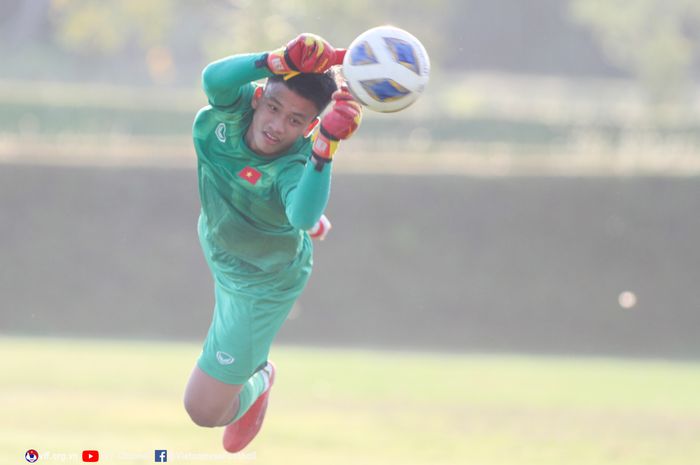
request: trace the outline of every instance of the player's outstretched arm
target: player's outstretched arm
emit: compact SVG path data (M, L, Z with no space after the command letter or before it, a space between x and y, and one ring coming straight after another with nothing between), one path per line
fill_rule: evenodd
M285 207L288 219L294 227L305 230L312 229L321 216L327 205L330 189L331 170L330 164L339 145L339 141L351 137L360 125L362 113L361 106L352 98L347 89L343 88L333 94L333 101L331 109L323 117L312 138L312 158L306 166L300 181L296 187L290 191L286 198Z
M249 83L273 75L266 66L258 66L259 62L267 55L260 53L244 54L232 56L215 61L206 66L202 73L202 86L211 104L219 106L228 106L233 104L237 101L242 86Z
M234 104L238 99L241 87L247 83L268 77L273 74L282 74L289 77L301 73L323 73L334 65L342 63L345 53L345 49L335 49L326 40L314 34L304 33L292 40L285 46L271 52L235 55L215 61L207 66L202 73L203 88L211 104L219 106L228 106Z

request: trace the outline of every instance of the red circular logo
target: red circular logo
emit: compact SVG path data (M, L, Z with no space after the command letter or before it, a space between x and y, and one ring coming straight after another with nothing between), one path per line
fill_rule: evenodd
M36 462L39 458L39 455L37 451L33 449L29 449L25 454L25 458L27 462L32 463Z

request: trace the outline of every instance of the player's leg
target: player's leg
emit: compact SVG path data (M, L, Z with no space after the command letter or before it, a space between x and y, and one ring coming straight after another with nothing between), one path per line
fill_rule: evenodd
M250 319L251 353L253 363L263 367L256 375L264 373L268 376L267 384L262 392L246 413L240 416L241 408L234 422L226 427L223 436L223 445L226 450L233 453L243 450L256 436L261 429L268 405L270 389L275 379L275 368L273 364L267 361L271 344L299 295L307 282L311 267L305 265L307 256L301 256L299 267L277 275L272 286L268 285L262 291L260 298L256 299ZM247 387L256 377L252 377L246 384Z
M307 236L304 251L291 266L283 272L256 276L252 274L246 282L245 292L239 292L235 283L227 282L226 276L215 276L216 306L212 323L202 352L188 386L185 402L188 411L196 423L206 426L227 425L223 439L225 449L230 452L238 452L253 440L261 428L266 411L270 389L275 377L274 366L268 362L269 350L273 340L307 281L311 270L311 251L310 240ZM217 415L219 408L223 413Z
M224 449L233 453L241 451L256 437L262 426L267 409L270 390L275 378L275 369L273 364L268 362L264 368L252 376L241 391L239 410L231 423L224 429L223 442ZM262 380L263 386L259 385ZM249 395L244 395L247 391Z
M251 388L248 384L249 379L257 373L260 364L264 366L264 360L256 365L251 356L252 335L250 322L251 302L244 296L236 295L217 281L215 285L215 306L213 318L200 356L190 376L184 398L185 409L197 425L208 427L223 426L229 424L240 411L248 408L263 391L251 392ZM264 383L256 382L253 387L263 386Z
M231 422L238 411L239 405L239 394L244 386L240 384L227 384L205 373L199 366L195 366L190 376L186 389L184 399L185 409L194 423L200 426L207 427L223 426Z
M273 380L273 370L272 366L260 370L252 375L244 384L233 385L225 383L205 373L199 366L195 366L189 379L185 394L184 402L186 410L195 424L205 427L212 427L229 425L244 416L257 400L268 392Z

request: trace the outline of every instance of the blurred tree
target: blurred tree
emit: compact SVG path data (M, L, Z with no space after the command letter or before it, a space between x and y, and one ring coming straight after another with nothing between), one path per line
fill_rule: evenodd
M55 30L56 39L66 50L85 55L112 57L122 54L138 54L152 79L157 82L167 82L173 79L173 60L167 44L173 13L170 0L104 0L100 1L82 0L52 0L51 5L51 15Z
M180 80L194 78L197 69L210 60L239 52L269 50L283 45L298 34L305 31L319 33L338 47L347 46L361 31L381 24L392 23L412 31L425 43L434 61L439 58L441 34L431 34L432 30L439 29L443 16L435 13L455 2L448 0L429 0L413 5L397 0L378 2L367 0L343 1L335 0L42 0L4 0L0 5L0 36L8 37L22 48L35 45L46 50L55 71L66 63L56 53L89 65L80 71L81 78L89 78L85 73L97 72L101 78L128 81L142 81L144 72L155 82L178 81L178 66L182 67Z
M317 32L338 46L347 46L361 31L377 25L390 23L409 30L425 43L436 71L442 67L454 71L487 69L518 73L620 76L631 72L645 85L653 101L666 101L682 97L693 66L700 69L700 0L456 0L426 0L422 2L354 0L1 0L0 5L0 52L5 66L0 75L54 79L60 75L69 78L115 80L132 83L148 80L194 84L198 70L209 60L244 51L268 50L282 45L302 31ZM602 46L593 43L590 30Z
M575 19L591 28L609 56L620 66L632 72L644 86L653 104L677 102L685 97L692 81L693 65L700 51L700 2L696 0L572 0L571 10Z
M403 1L393 0L378 2L367 0L342 1L336 0L227 0L212 2L209 8L216 12L208 16L213 20L206 39L208 57L212 58L243 51L269 50L283 45L301 32L314 32L326 38L337 47L347 46L360 33L371 27L389 23L411 30L422 40L430 51L437 53L437 47L430 47L440 35L430 33L444 16L435 13L448 4L450 0L427 0L413 5Z
M123 50L133 42L146 49L163 43L171 18L170 0L103 0L98 2L90 0L52 0L51 5L56 37L67 49L89 53L113 54Z

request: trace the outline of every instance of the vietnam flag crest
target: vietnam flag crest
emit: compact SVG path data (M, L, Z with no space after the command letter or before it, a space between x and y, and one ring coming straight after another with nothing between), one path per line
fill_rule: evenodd
M249 166L247 166L238 173L238 176L243 179L254 185L257 183L261 176L261 173L255 169Z

